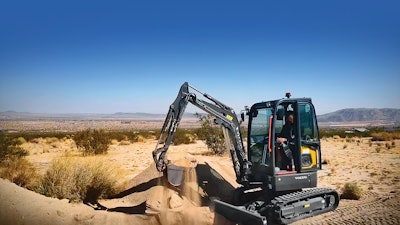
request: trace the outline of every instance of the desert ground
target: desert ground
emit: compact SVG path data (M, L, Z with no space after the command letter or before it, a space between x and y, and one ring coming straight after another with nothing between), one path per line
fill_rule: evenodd
M158 142L154 139L146 139L142 141L128 144L113 142L107 154L100 156L124 171L120 179L126 183L126 190L111 199L100 199L97 205L78 203L71 203L66 199L49 198L18 186L4 179L0 179L0 224L19 225L25 224L36 225L57 224L61 225L134 224L149 224L153 225L178 224L212 225L231 224L220 216L214 214L210 205L211 199L216 198L223 200L229 199L229 192L237 186L234 173L229 155L213 156L202 141L186 145L171 146L167 157L174 162L193 162L190 178L185 183L185 189L176 189L169 187L156 169L151 154ZM345 138L322 138L322 158L325 163L319 174L318 187L327 187L336 189L339 193L346 183L354 182L365 192L359 200L342 199L337 209L332 212L298 221L292 224L400 224L400 140L396 140L390 149L385 148L385 142L371 142L369 138ZM49 144L44 140L24 143L22 147L29 151L27 159L35 165L41 173L45 172L55 158L78 151L72 140L62 139Z

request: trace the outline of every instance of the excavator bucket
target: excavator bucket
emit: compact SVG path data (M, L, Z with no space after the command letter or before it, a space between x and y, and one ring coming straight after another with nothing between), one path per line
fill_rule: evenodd
M189 160L190 159L178 159L180 160L173 161L169 161L169 162L166 167L166 175L168 182L172 185L176 187L178 187L182 185L185 179L185 173L186 174L190 174L195 171L195 170L197 166L197 161L193 159ZM190 177L187 177L186 179L190 179Z
M176 187L181 186L182 183L184 179L184 172L185 168L183 167L172 164L169 164L167 167L167 176L168 182L172 185Z
M258 213L249 211L244 208L244 206L236 206L217 200L213 200L214 206L214 211L220 215L233 222L243 225L267 225L267 221L266 217L262 216Z

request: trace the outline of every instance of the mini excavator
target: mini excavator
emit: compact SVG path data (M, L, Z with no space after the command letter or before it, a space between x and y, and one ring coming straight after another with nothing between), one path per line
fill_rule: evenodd
M202 92L185 82L183 83L175 100L170 106L156 147L152 154L158 171L163 171L170 183L176 186L180 185L182 176L175 173L177 166L169 162L166 157L167 152L180 121L189 102L195 106L215 117L214 122L223 128L226 144L229 150L236 176L236 182L241 186L233 191L231 203L215 200L213 202L215 212L238 224L266 225L267 223L276 224L288 224L298 220L321 214L335 209L339 203L339 195L335 190L327 188L317 188L317 171L322 169L321 150L317 120L314 107L310 98L291 98L290 93L286 93L286 98L256 103L249 108L247 106L241 113L241 122L239 120L233 109L207 94ZM240 124L248 115L248 121L247 152L245 149L240 129ZM289 122L288 115L292 113L290 136L282 140L282 131ZM195 94L199 94L200 98Z

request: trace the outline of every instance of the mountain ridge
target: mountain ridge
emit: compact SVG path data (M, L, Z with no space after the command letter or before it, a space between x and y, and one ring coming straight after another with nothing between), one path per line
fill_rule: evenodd
M318 122L356 122L375 121L396 122L400 122L400 109L392 108L346 108L322 115L318 115Z
M89 119L129 119L164 118L166 114L147 113L143 112L127 113L126 112L106 113L33 113L27 112L5 111L0 113L0 120L14 120L45 119L77 120L76 119L82 120ZM356 122L375 121L396 122L400 122L400 109L392 108L345 108L329 113L318 115L317 116L319 122ZM186 112L183 117L195 117L194 113Z

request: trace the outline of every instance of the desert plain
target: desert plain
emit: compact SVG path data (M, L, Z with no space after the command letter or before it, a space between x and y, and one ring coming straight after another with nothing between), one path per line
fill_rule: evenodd
M79 202L71 202L67 199L50 198L18 186L4 179L0 179L0 225L20 225L24 224L37 225L55 224L64 225L95 225L99 224L122 225L151 225L189 224L202 225L227 225L231 223L213 212L211 200L215 198L225 200L229 198L229 193L237 186L229 154L217 156L212 154L203 141L197 141L191 144L172 145L168 152L168 158L174 162L193 162L190 178L186 181L184 190L169 187L156 169L151 154L157 143L156 137L130 143L112 142L106 155L93 156L107 161L120 170L119 178L126 189L111 199L99 199L96 206ZM323 167L318 173L318 187L332 188L341 193L346 183L356 184L363 192L359 200L341 199L339 206L335 211L298 221L292 224L400 224L400 140L389 141L389 145L384 141L371 141L371 138L348 138L330 137L321 139ZM72 140L66 138L49 142L43 139L21 144L30 153L25 158L43 174L50 167L53 160L66 155L78 155L79 151ZM158 124L152 124L156 130Z

